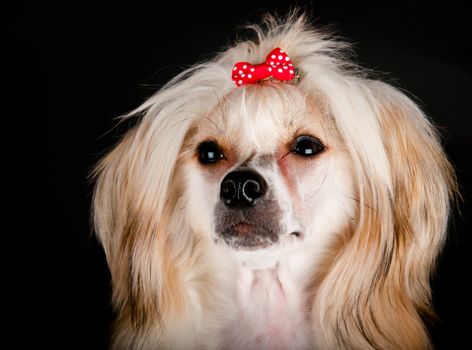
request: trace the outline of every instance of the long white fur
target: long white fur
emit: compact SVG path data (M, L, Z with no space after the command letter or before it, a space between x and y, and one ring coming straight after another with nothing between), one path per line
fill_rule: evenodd
M268 15L261 26L252 26L257 37L256 41L241 41L215 57L180 74L129 115L143 118L97 166L94 202L94 224L106 253L112 276L113 300L117 314L114 347L118 349L203 349L284 348L289 344L291 349L425 349L431 346L422 318L431 313L429 277L445 237L450 199L455 190L454 174L442 151L435 130L419 108L405 95L387 84L368 78L366 73L344 58L349 46L308 25L306 17L295 11L283 20ZM285 209L284 224L290 232L300 225L306 229L304 241L254 252L236 252L215 243L213 207L218 200L219 177L209 180L192 159L198 137L208 131L230 138L230 132L246 127L245 137L232 142L240 147L238 164L245 160L244 149L259 155L274 147L268 142L277 138L284 123L276 118L278 110L294 110L289 105L296 102L318 116L312 122L323 126L329 149L325 162L316 163L328 176L326 181L313 181L321 192L311 199L306 188L298 186L300 198L305 198L310 208L320 202L323 209L301 219L293 208L300 203L287 202L288 195L278 168L257 169L272 181L280 206ZM233 64L238 61L259 62L275 47L284 48L302 75L297 86L270 83L265 86L236 88L230 77ZM264 335L268 318L288 332ZM267 98L282 104L269 111ZM267 124L255 118L268 118L273 123ZM268 292L279 296L262 298ZM271 313L279 307L278 317Z

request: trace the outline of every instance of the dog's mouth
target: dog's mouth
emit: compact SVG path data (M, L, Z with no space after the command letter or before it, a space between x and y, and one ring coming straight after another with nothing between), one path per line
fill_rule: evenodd
M271 228L266 226L253 223L243 222L239 222L220 230L220 236L227 245L236 250L252 250L263 249L278 243L280 235Z

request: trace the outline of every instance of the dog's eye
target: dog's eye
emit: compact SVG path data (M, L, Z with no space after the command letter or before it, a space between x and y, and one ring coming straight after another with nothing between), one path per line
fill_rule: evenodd
M301 156L306 157L310 157L315 155L319 153L324 150L323 144L317 139L313 137L309 136L301 136L297 138L293 147L293 152Z
M209 164L214 163L218 161L222 158L223 158L223 154L216 143L212 142L204 142L198 146L198 154L200 163L205 164Z

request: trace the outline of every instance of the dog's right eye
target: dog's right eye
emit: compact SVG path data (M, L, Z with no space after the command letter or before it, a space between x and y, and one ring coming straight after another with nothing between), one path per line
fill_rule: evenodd
M293 152L303 157L311 157L323 151L324 147L322 143L317 139L313 137L309 136L301 136L297 138L293 147Z
M212 142L204 142L198 146L198 154L200 163L203 164L211 164L216 162L223 158L223 154L222 152L216 143Z

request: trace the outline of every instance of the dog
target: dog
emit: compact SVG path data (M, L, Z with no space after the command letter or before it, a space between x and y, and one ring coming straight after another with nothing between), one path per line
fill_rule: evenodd
M311 25L308 15L295 11L283 18L267 14L258 25L250 26L256 39L238 42L207 62L197 65L179 74L128 116L142 118L99 163L94 171L93 221L111 271L116 321L112 347L118 349L425 349L433 347L424 320L433 316L429 279L445 240L451 201L457 188L454 172L443 151L436 129L417 105L402 92L349 61L350 45Z

